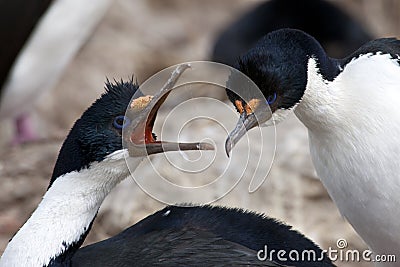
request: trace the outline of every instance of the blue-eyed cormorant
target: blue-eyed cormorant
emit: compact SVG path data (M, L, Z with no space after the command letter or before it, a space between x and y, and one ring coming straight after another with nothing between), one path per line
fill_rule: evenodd
M228 96L241 114L239 123L226 142L226 149L228 153L246 131L258 125L271 125L283 120L292 110L308 130L310 149L313 163L318 175L342 214L376 254L395 254L400 258L400 225L397 220L400 216L400 198L398 194L400 187L400 162L399 158L400 146L399 138L400 132L400 41L394 38L384 38L370 41L348 56L342 59L330 58L313 37L299 30L283 29L271 33L262 38L255 46L239 59L237 68L257 84L266 99L256 99L243 87L243 96L238 96L228 91ZM229 83L235 83L235 77L231 76ZM272 112L266 107L267 102Z

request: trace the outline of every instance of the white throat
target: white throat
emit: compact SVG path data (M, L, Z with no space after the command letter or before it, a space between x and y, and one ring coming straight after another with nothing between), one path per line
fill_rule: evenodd
M83 234L87 231L105 197L119 182L128 177L129 173L125 160L126 150L119 150L110 155L102 161L91 164L88 169L84 169L78 172L71 172L57 178L44 196L42 200L37 208L28 220L11 240L3 254L0 261L0 266L45 266L49 264L50 260L55 258L64 252L68 246L78 241ZM136 161L138 166L142 158L128 159Z
M308 79L306 91L302 100L295 110L297 116L309 130L310 151L315 168L319 177L341 212L376 254L399 253L400 249L400 225L397 220L400 216L400 199L399 195L400 187L400 162L399 158L400 150L399 134L400 130L400 68L397 62L386 54L367 54L352 60L332 82L324 80L317 67L316 59L310 58L308 64Z
M317 66L317 60L314 58L310 58L308 62L308 73L306 90L300 102L295 109L295 113L296 115L310 131L324 131L328 129L331 131L330 127L338 124L342 119L340 113L344 104L348 101L341 90L336 85L331 82L324 80ZM339 77L336 78L336 83L338 83Z

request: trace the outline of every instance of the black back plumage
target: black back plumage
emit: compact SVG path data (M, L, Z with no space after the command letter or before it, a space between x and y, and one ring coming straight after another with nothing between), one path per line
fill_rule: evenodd
M366 43L359 48L348 56L339 61L342 67L342 68L354 59L362 55L369 54L373 55L378 53L385 54L389 54L393 59L397 59L397 61L400 65L400 40L393 38L380 38Z
M132 242L126 242L127 246L121 247L98 247L95 252L108 257L90 257L92 251L83 249L76 254L72 261L72 266L282 266L271 262L263 262L258 260L256 256L256 252L232 242L227 241L205 231L185 228L178 231L167 229L149 233L138 237ZM118 264L124 258L124 263Z
M208 206L179 207L175 206L168 206L134 225L117 235L109 239L80 249L73 257L72 264L79 263L79 266L89 266L101 263L105 266L115 266L117 258L125 260L124 264L118 266L126 266L135 262L135 266L146 266L150 263L161 266L274 266L274 263L257 260L257 252L267 246L269 250L296 250L300 252L304 250L313 250L317 255L321 255L321 249L297 231L292 230L290 226L285 225L273 219L251 212L246 212L240 209L236 209ZM281 262L274 256L273 261L286 265L305 266L333 266L329 259L325 256L321 262L311 262L307 261L299 262L287 261Z

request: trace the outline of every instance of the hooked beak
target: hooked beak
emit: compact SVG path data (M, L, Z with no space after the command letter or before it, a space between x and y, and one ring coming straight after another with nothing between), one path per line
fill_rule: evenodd
M260 117L258 116L254 113L247 114L247 112L243 112L240 116L239 120L236 125L234 129L228 136L225 143L225 150L229 158L230 153L233 148L246 133L251 129L259 125L260 121ZM262 121L266 121L270 119L273 115L270 116L266 115L268 114L262 114L264 118L263 117ZM269 116L267 117L265 117L265 115Z
M148 102L143 109L138 109L135 105L135 98L128 109L127 114L131 121L131 123L124 134L124 142L127 144L129 155L133 157L142 156L170 151L191 150L213 150L214 148L211 144L204 142L182 143L159 141L156 140L152 132L156 117L159 109L173 89L173 85L176 81L172 80L178 78L183 71L190 66L180 65L175 71L164 87L163 87L159 93L153 96L147 96ZM175 77L176 72L180 72Z

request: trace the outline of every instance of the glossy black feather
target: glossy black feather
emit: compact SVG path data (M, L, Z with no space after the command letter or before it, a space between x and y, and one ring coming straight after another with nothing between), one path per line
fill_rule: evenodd
M271 262L263 262L258 260L256 254L257 252L232 242L227 241L208 232L195 229L185 228L178 231L167 229L149 233L138 237L134 240L124 240L124 246L100 247L96 247L96 253L107 256L93 257L93 251L82 249L75 256L72 262L72 266L282 266Z
M256 253L266 245L271 249L288 251L294 249L299 251L308 250L313 250L317 255L321 255L321 249L301 234L290 227L263 215L236 209L208 206L179 207L170 206L151 215L117 235L101 242L79 249L72 259L72 263L78 266L90 266L96 263L108 263L104 266L129 266L133 264L137 266L147 266L148 260L152 263L158 263L163 266L237 266L244 261L248 261L248 265L263 266L271 266L269 262L259 262ZM285 265L306 266L333 266L329 259L325 256L322 262L296 262L290 261L280 262L275 256L274 261ZM114 265L121 261L120 265Z
M400 51L400 40L393 38L381 38L368 42L352 53L340 61L342 68L348 63L362 55L369 54L375 54L379 53L384 54L388 54L400 64L400 57L399 59Z

